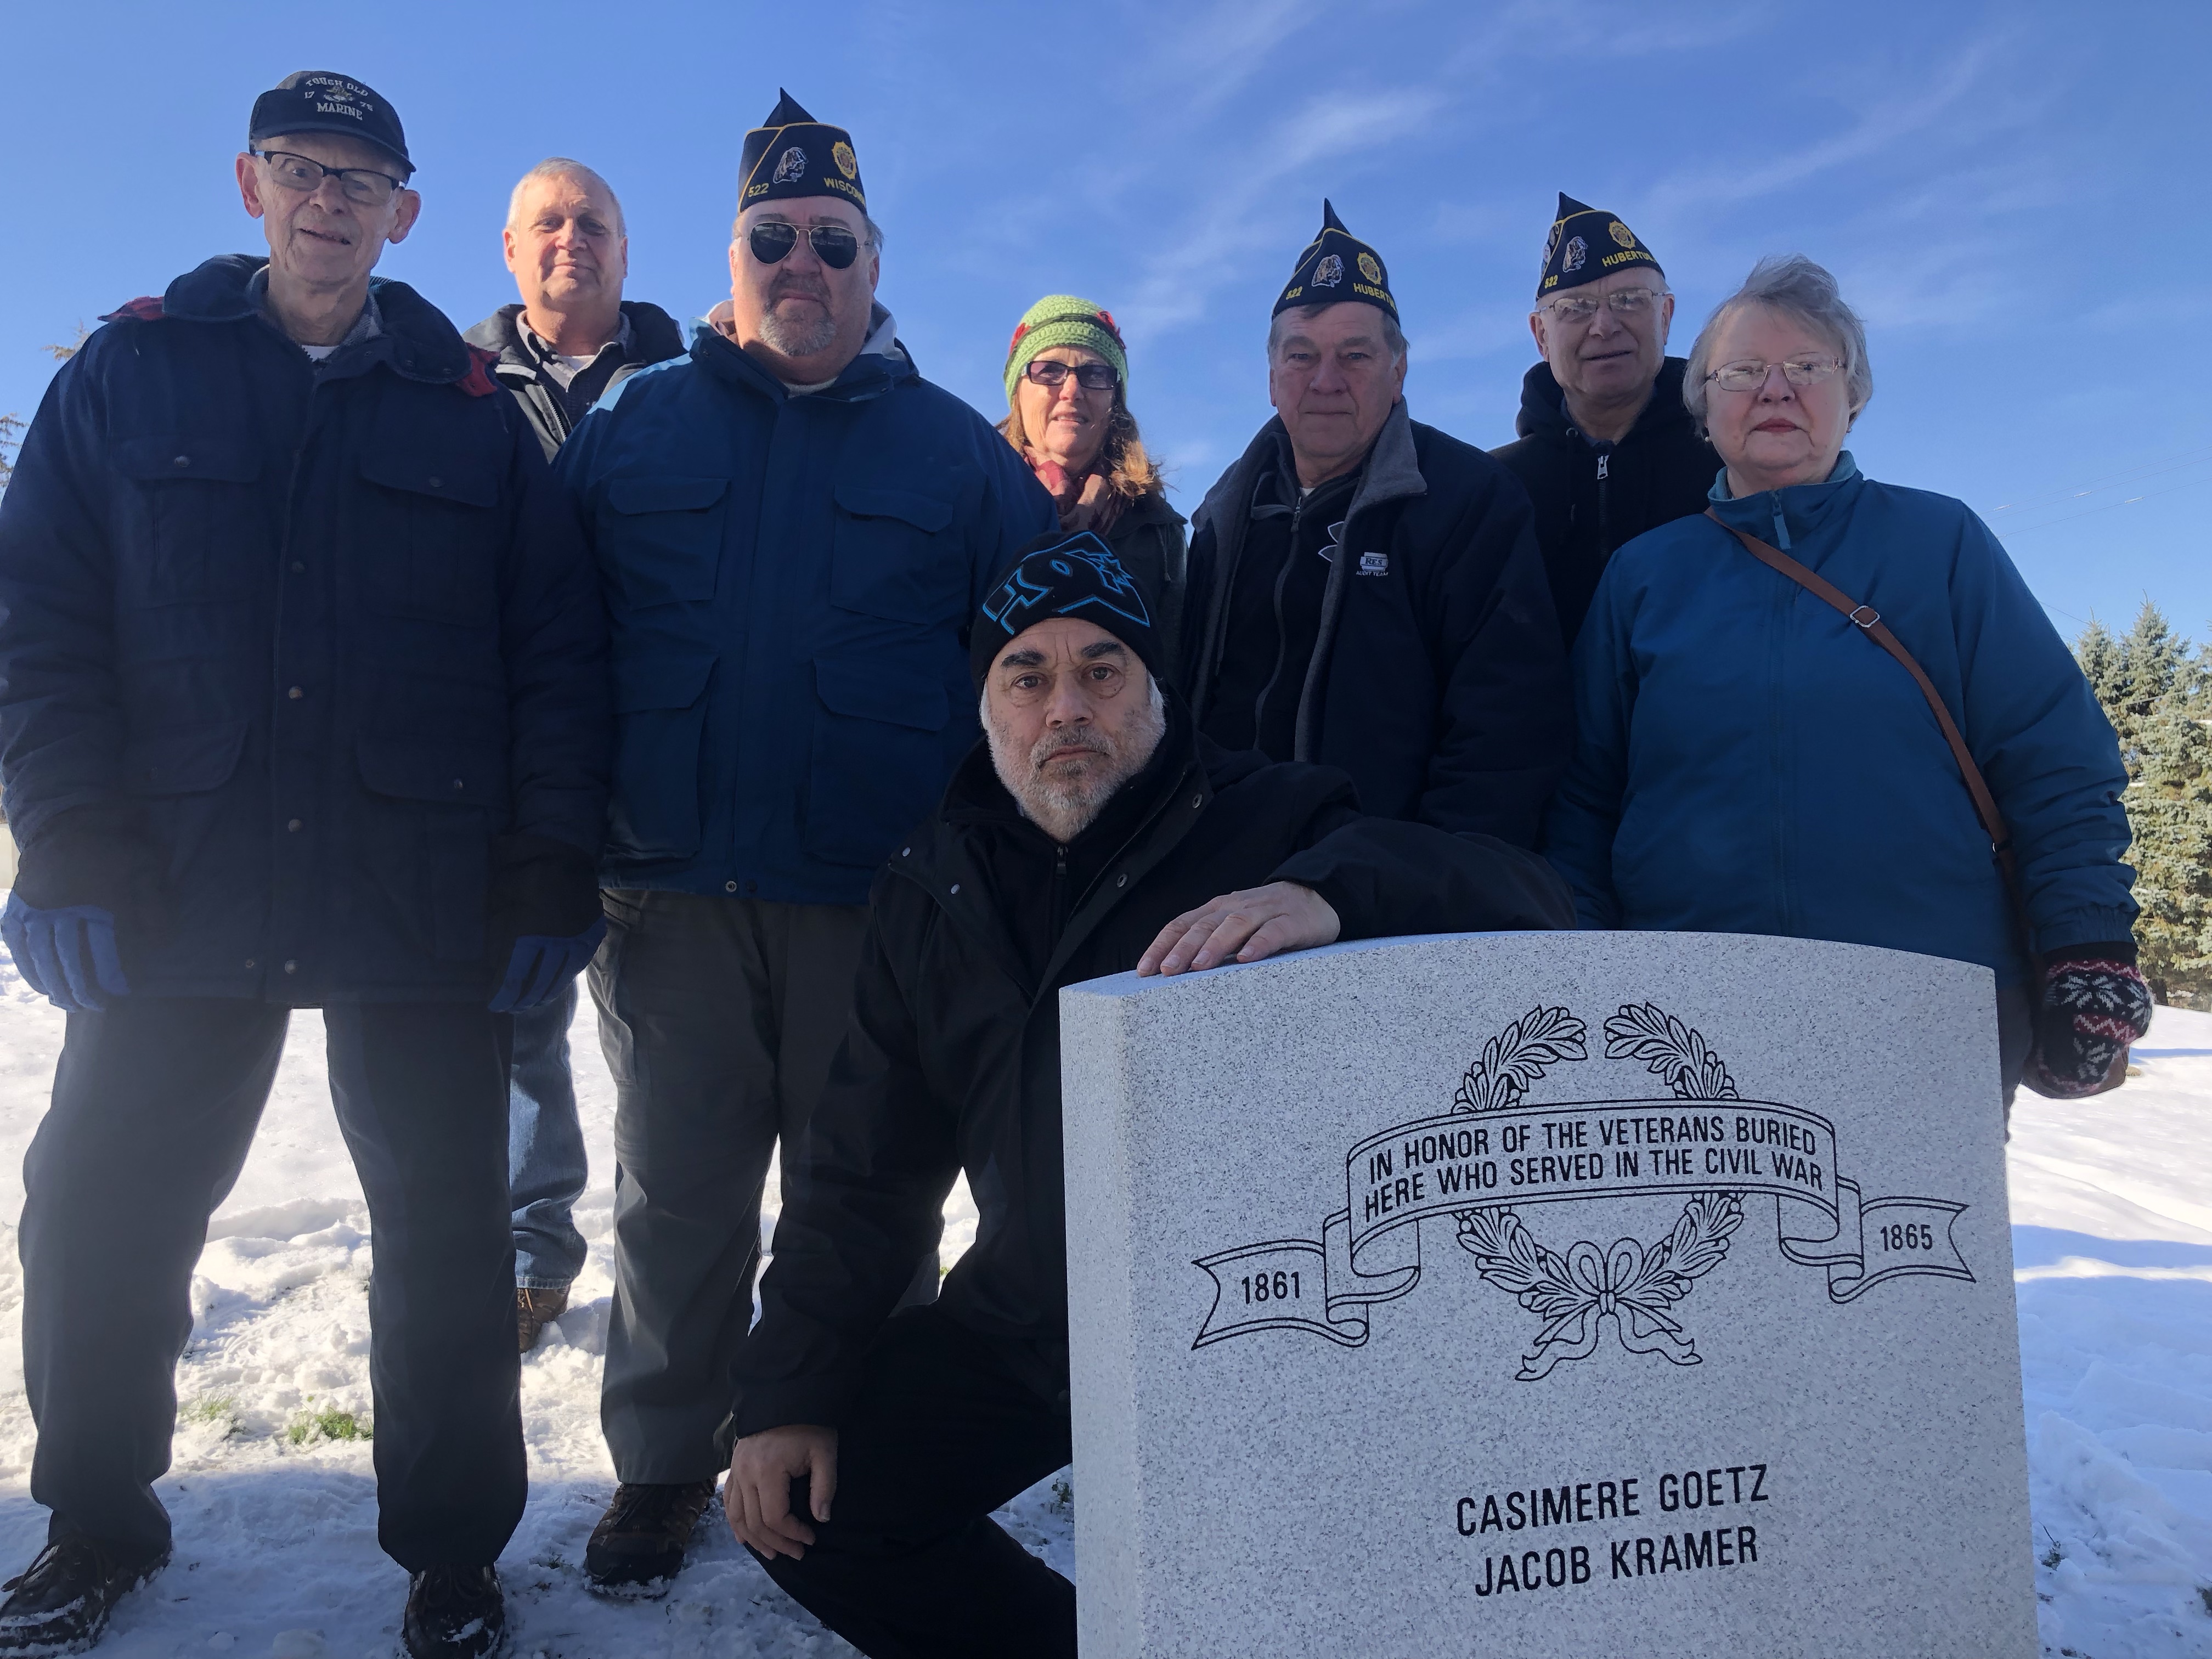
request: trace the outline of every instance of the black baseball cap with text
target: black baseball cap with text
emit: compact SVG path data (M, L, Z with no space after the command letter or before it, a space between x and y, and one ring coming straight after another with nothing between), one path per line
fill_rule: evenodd
M410 175L414 169L398 116L384 97L357 80L331 71L304 70L293 73L256 100L249 125L249 143L297 133L331 133L356 137L387 151Z

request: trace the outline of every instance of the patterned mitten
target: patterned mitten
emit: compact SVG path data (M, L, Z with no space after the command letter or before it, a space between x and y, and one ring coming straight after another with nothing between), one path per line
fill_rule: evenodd
M2153 1005L2149 989L2136 966L2132 942L2069 946L2046 963L2041 1007L2037 1015L2037 1040L2021 1081L2030 1089L2049 1098L2083 1098L2117 1086L2124 1073L2128 1047L2148 1033Z

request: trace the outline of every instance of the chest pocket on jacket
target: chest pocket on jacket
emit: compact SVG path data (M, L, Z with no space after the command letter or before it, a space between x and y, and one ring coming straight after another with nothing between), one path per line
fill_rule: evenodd
M265 553L262 505L252 486L261 475L260 454L240 439L187 434L125 439L112 453L117 469L134 483L136 522L118 539L117 586L122 604L143 605L195 603L240 597L247 592Z
M830 597L834 606L863 614L930 627L963 621L969 607L969 570L960 537L946 534L954 517L953 501L905 489L839 483L833 493L836 508Z
M354 542L365 568L364 589L372 608L386 614L457 623L489 624L497 620L499 538L497 473L482 459L456 454L434 459L370 451L361 460L361 474L374 487Z
M723 540L728 480L712 477L617 477L608 481L598 526L601 568L619 605L630 608L710 601L714 594Z

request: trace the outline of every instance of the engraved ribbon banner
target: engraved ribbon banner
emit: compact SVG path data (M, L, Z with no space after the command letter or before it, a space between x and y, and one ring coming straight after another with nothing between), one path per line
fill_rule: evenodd
M1964 1204L1915 1196L1863 1198L1856 1182L1840 1175L1833 1126L1808 1109L1770 1102L1668 1099L1538 1103L1470 1113L1461 1109L1403 1124L1363 1139L1346 1155L1346 1206L1325 1218L1320 1240L1279 1239L1249 1244L1197 1260L1214 1282L1215 1298L1194 1347L1263 1328L1303 1329L1349 1347L1366 1342L1370 1304L1406 1296L1419 1282L1419 1221L1468 1211L1595 1199L1726 1192L1776 1196L1777 1243L1790 1261L1826 1269L1829 1299L1843 1304L1889 1279L1918 1274L1972 1280L1949 1232Z

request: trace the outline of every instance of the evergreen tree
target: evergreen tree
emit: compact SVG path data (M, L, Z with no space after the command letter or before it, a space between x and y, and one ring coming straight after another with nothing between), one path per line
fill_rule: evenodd
M2173 631L2154 605L2147 601L2124 639L2093 621L2075 643L2077 659L2118 733L2130 781L2124 800L2134 838L2130 860L2138 873L2134 892L2142 912L2136 927L2142 968L2159 1001L2172 1006L2212 1007L2212 642L2197 649Z

